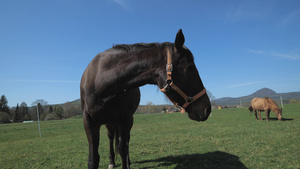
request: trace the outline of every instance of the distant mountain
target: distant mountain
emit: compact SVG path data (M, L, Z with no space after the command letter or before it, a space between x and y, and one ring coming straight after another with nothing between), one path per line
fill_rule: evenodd
M268 88L263 88L247 96L244 96L236 98L226 97L214 100L215 104L221 106L237 106L241 104L244 106L246 106L250 105L251 100L255 97L269 97L279 103L280 103L280 96L281 96L284 103L289 103L289 100L292 99L300 100L300 92L279 93L278 93Z

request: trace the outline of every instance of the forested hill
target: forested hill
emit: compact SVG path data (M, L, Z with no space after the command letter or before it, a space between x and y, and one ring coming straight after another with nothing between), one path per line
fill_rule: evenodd
M243 106L247 106L250 105L251 100L255 97L269 97L279 103L280 101L280 95L282 98L284 104L289 103L294 100L299 102L300 98L300 92L279 93L278 93L268 88L263 88L247 96L237 97L238 98L225 97L218 99L214 100L214 102L216 105L223 106L236 106L242 104Z

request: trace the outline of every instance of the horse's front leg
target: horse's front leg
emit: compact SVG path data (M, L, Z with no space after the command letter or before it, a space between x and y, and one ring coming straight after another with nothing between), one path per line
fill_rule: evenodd
M89 147L88 167L90 169L98 169L100 157L98 152L99 142L99 137L100 124L95 121L85 112L84 113L84 126L86 133L88 141Z
M259 118L259 120L262 120L261 113L261 111L258 112Z
M122 169L130 169L130 164L131 164L129 156L129 142L130 138L129 133L128 134L124 134L121 136L120 137L120 141L119 150L122 161Z
M266 120L269 121L270 111L271 110L266 110Z
M110 149L110 153L109 157L110 161L108 168L109 169L113 169L115 166L115 158L114 145L115 129L116 131L115 125L111 124L107 124L106 126L107 130L107 134L109 139Z
M119 151L121 156L122 162L122 169L130 169L130 164L131 164L129 156L129 147L130 135L130 131L132 127L133 121L133 117L131 117L129 121L125 122L121 125L120 126L119 133L120 131L120 140Z

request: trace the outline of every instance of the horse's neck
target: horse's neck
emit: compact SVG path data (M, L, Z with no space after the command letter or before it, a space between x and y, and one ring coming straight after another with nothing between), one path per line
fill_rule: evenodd
M277 110L275 109L279 109L277 105L276 104L272 104L271 106L271 110L274 112Z
M270 109L271 109L274 113L277 108L278 110L278 107L275 102L271 101L272 100L268 100L268 104Z
M96 87L99 92L103 95L107 96L138 87L147 84L157 84L157 78L162 71L161 66L165 64L164 59L160 51L158 49L154 51L145 50L135 54L129 54L121 59L117 59L120 57L115 57L115 61L110 59L109 64L113 64L109 68L105 68L107 63L102 63L101 68L102 66L101 73L97 79L98 84Z

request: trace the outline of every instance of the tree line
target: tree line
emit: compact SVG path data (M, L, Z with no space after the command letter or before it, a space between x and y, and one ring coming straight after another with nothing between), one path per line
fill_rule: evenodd
M72 101L74 102L69 102L62 104L52 105L48 105L47 101L42 99L38 99L31 104L29 107L26 102L22 102L21 104L17 104L16 107L9 108L7 99L6 99L5 95L2 95L0 101L0 123L20 122L27 121L37 121L37 111L39 112L39 116L40 120L56 120L69 118L78 115L82 115L80 100ZM143 114L164 113L168 111L166 110L174 106L170 103L169 105L155 105L151 102L149 102L145 105L139 105L136 111L136 114ZM206 91L211 101L213 106L215 98L210 91Z
M69 118L73 116L80 115L82 114L80 104L75 103L71 102L68 102L64 104L56 105L48 105L47 101L46 101L42 99L38 99L32 103L30 107L28 106L26 102L22 102L21 105L17 104L16 107L9 108L7 99L6 99L5 95L2 95L0 101L0 124L3 123L19 122L28 121L36 121L37 119L37 113L38 111L40 120L56 120Z
M22 102L21 104L17 104L16 107L9 108L7 105L7 100L4 94L1 98L0 103L1 107L0 112L0 123L20 122L27 121L37 121L37 111L39 112L39 116L40 120L56 120L69 118L78 115L82 115L81 105L79 100L62 104L56 105L48 105L47 101L41 99L35 100L29 107L26 102ZM147 105L140 105L136 111L136 114L143 114L164 113L169 108L173 105L155 105L151 102L148 102Z

